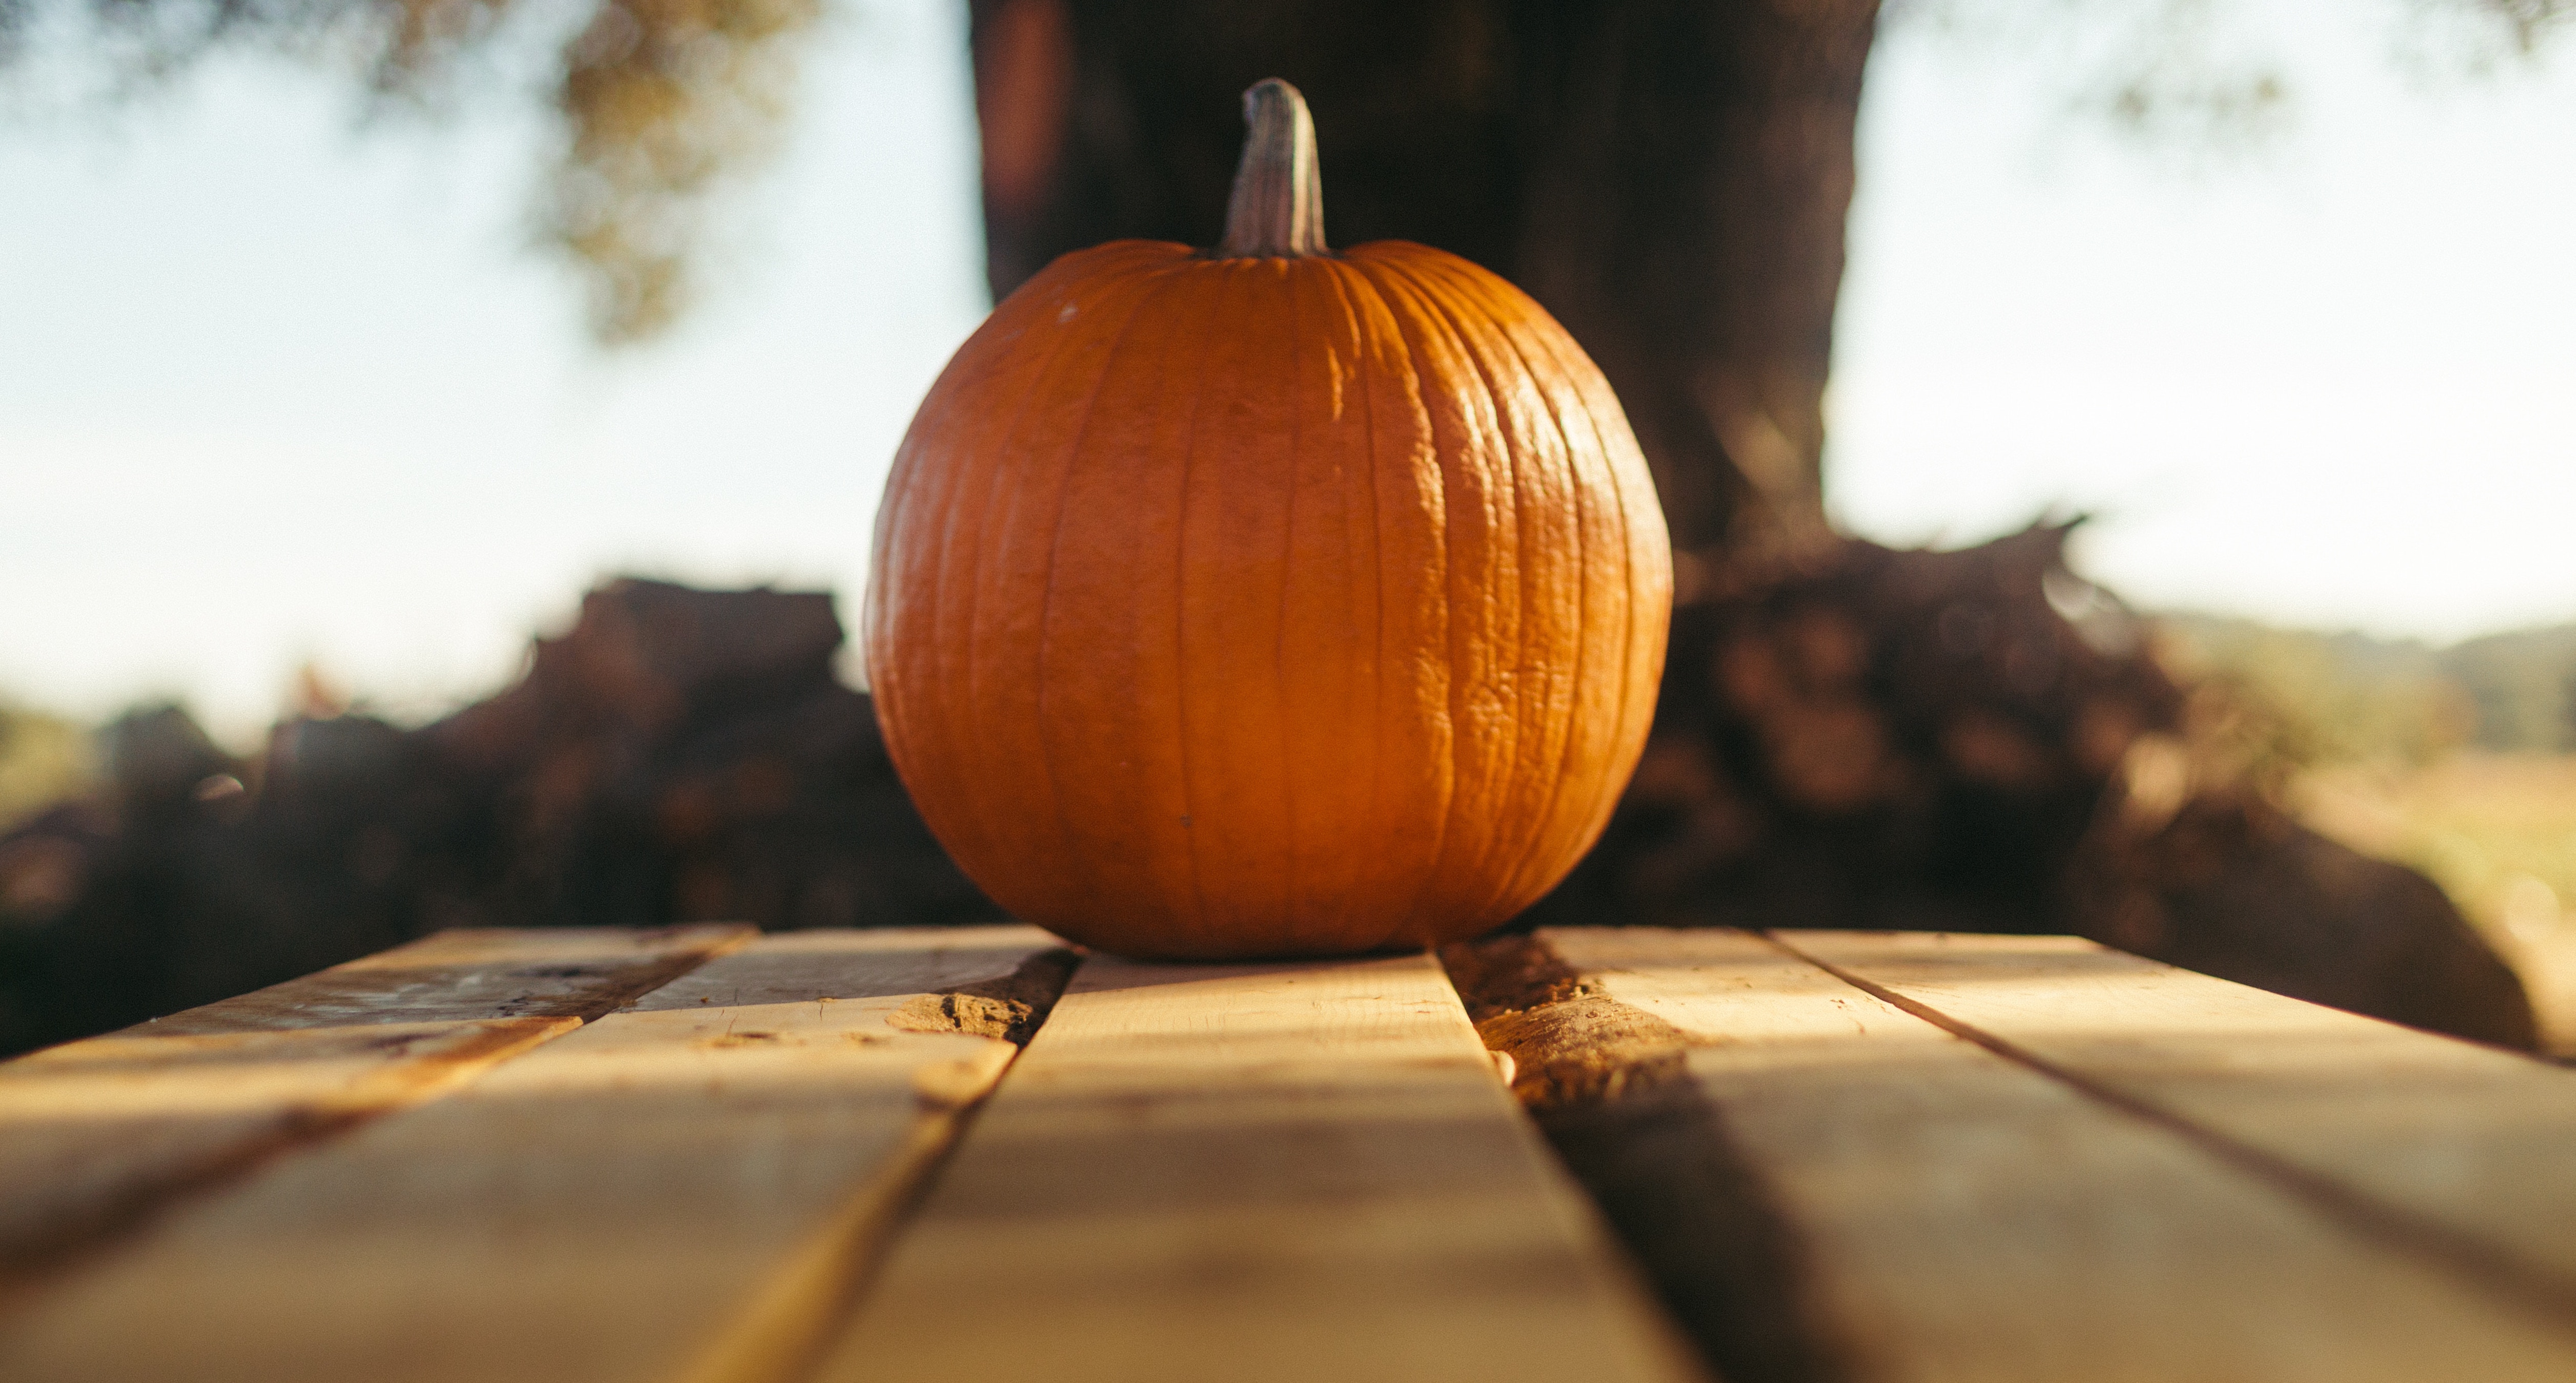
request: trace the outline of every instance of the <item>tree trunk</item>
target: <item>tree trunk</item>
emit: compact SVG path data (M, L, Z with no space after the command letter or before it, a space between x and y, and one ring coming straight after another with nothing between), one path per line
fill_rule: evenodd
M1339 0L974 0L971 7L991 285L998 299L1062 252L1125 236L1215 243L1242 139L1239 93L1262 77L1283 76L1306 92L1319 130L1332 243L1402 237L1450 249L1514 280L1554 313L1593 354L1623 401L1654 471L1682 564L1683 593L1719 549L1808 543L1824 534L1820 494L1821 408L1853 175L1853 129L1878 0L1613 0L1609 3Z

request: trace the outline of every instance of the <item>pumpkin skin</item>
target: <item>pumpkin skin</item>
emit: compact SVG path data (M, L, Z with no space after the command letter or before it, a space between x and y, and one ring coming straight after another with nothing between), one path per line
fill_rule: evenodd
M1292 87L1263 83L1274 171L1307 180L1294 205L1275 177L1265 205L1239 181L1230 255L1138 240L1067 254L1000 304L939 376L902 443L879 511L864 639L875 705L893 761L931 829L969 876L1012 913L1091 947L1138 957L1211 959L1349 953L1463 940L1511 918L1559 881L1599 834L1641 753L1661 673L1672 588L1667 532L1645 463L1610 387L1574 341L1537 305L1499 277L1445 252L1397 241L1323 253L1309 126Z

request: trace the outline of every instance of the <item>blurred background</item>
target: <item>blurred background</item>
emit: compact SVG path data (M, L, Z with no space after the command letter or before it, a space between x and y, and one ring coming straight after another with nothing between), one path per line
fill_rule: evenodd
M1544 919L2068 930L2269 986L2495 1040L2576 1044L2576 256L2576 51L2557 0L1606 5L1585 19L1518 4L1083 4L1046 0L0 0L0 1049L146 1018L457 923L650 923L739 915L774 926L978 920L990 910L922 832L885 764L841 625L857 613L876 493L915 401L992 300L1059 250L1122 234L1211 241L1246 80L1284 74L1315 101L1334 240L1401 234L1465 252L1530 288L1603 361L1656 462L1686 574L1665 716L1629 807Z

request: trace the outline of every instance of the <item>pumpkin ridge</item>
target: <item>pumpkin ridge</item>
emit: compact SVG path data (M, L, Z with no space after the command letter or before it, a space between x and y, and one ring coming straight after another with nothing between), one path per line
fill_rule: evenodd
M1388 725L1414 715L1419 701L1413 645L1391 646L1386 603L1391 574L1387 553L1384 475L1378 435L1380 410L1375 381L1382 370L1393 377L1421 378L1404 318L1408 303L1388 296L1360 263L1337 256L1334 277L1354 320L1356 339L1380 349L1375 368L1360 371L1369 425L1369 475L1376 630L1376 712L1371 721L1376 752L1370 797L1372 820L1400 831L1411 823L1390 818L1384 769ZM1455 757L1449 754L1450 776L1439 783L1436 809L1428 813L1431 830L1427 848L1406 844L1400 859L1419 858L1423 877L1429 878L1446 844L1447 819L1454 793ZM1382 948L1418 938L1419 888L1402 909L1389 909L1373 945ZM1455 744L1453 680L1441 669L1444 712L1437 732ZM1446 648L1448 574L1444 516L1436 549L1441 566L1442 644ZM1408 411L1399 402L1393 413L1411 412L1420 436L1429 440L1435 431L1429 414L1418 402ZM1387 698L1391 692L1403 698L1390 715ZM1400 484L1413 484L1410 474Z
M1624 541L1618 544L1622 578L1604 590L1594 576L1582 508L1592 490L1582 473L1583 465L1554 391L1547 392L1548 407L1566 441L1577 504L1576 558L1581 578L1578 619L1589 628L1597 593L1603 614L1617 621L1618 652L1614 664L1621 710L1605 743L1614 751L1623 739L1632 695L1629 654L1633 634L1628 583L1634 579L1632 555ZM1564 786L1576 769L1578 752L1584 750L1579 714L1570 721L1555 781L1523 865L1507 880L1503 896L1520 900L1515 912L1533 902L1555 881L1534 882L1532 875L1560 873L1558 862L1578 859L1589 849L1590 839L1575 842L1552 839L1564 835ZM1595 835L1607 823L1600 797L1623 790L1628 774L1600 774L1576 817L1576 834ZM1627 511L1615 477L1602 475L1617 532L1625 534ZM1593 656L1592 639L1578 638L1574 681L1578 697ZM1595 466L1606 470L1597 431L1593 442ZM1551 359L1561 384L1565 384L1563 362ZM1514 334L1497 318L1509 340Z
M1197 469L1200 427L1210 386L1208 374L1214 351L1197 351L1198 366L1189 422L1177 472L1180 492L1174 527L1175 556L1174 643L1174 737L1177 744L1184 815L1195 819L1199 807L1194 800L1189 709L1190 680L1187 674L1189 637L1189 553L1191 481ZM1194 905L1188 930L1194 946L1220 930L1220 922L1210 914L1205 871L1199 852L1207 833L1185 828L1185 851L1189 864ZM1214 296L1238 288L1231 276L1216 281Z
M1588 852L1606 828L1617 797L1625 790L1650 727L1631 727L1641 711L1651 725L1653 695L1640 695L1639 682L1651 689L1661 685L1661 656L1639 677L1636 521L1630 506L1629 483L1596 409L1587 406L1580 410L1594 438L1594 450L1617 521L1621 578L1611 589L1618 601L1620 712L1606 744L1613 755L1630 745L1626 770L1597 775L1590 802L1577 820L1588 824L1567 843L1568 855L1577 861ZM1567 362L1554 344L1541 336L1539 345L1554 357L1569 390L1581 401L1586 388L1581 372L1590 362ZM1659 527L1662 521L1659 509L1648 520ZM1668 596L1670 580L1668 569L1664 584Z
M1501 586L1494 579L1503 526L1497 521L1506 491L1515 484L1508 440L1496 445L1501 429L1490 383L1471 347L1425 285L1390 264L1387 269L1413 296L1416 311L1439 332L1453 355L1450 371L1471 380L1473 387L1457 378L1443 383L1462 400L1462 416L1471 434L1465 452L1499 452L1500 466L1489 453L1477 468L1481 479L1479 523L1481 582L1467 589L1467 603L1475 613L1475 657L1456 660L1479 678L1464 684L1465 697L1452 699L1470 713L1478 709L1476 698L1481 692L1488 711L1500 711L1498 651L1505 645ZM1478 831L1465 837L1453 829L1430 885L1449 892L1452 878L1469 871L1491 851L1492 822L1509 789L1510 753L1505 752L1496 729L1505 716L1464 715L1484 741L1467 741L1471 751L1481 750L1462 778L1470 778L1477 795L1464 805ZM1520 611L1511 609L1510 640L1517 646ZM1453 820L1462 812L1461 800L1453 794L1450 809ZM1514 553L1513 597L1518 596L1518 553ZM1444 467L1444 488L1458 472ZM1513 537L1517 540L1517 505L1513 506ZM1452 914L1472 915L1453 902ZM1517 726L1511 726L1511 743L1517 747ZM1458 590L1454 565L1451 592Z
M1205 934L1209 920L1205 882L1199 858L1199 836L1187 823L1194 818L1187 707L1188 687L1182 651L1186 644L1187 545L1189 484L1198 442L1199 424L1205 408L1210 351L1193 351L1189 411L1175 477L1172 572L1174 594L1171 667L1172 723L1168 730L1173 739L1178 793L1184 822L1180 852L1189 883L1188 909L1177 909L1193 942Z
M992 461L979 475L983 482L972 530L983 538L971 545L964 591L964 607L955 621L963 626L963 638L955 641L963 649L967 670L963 708L967 715L982 720L991 701L992 660L984 656L993 636L987 634L987 590L997 583L989 560L1003 553L996 537L1003 527L996 517L997 506L1007 513L1025 477L1028 445L1021 441L1021 427L1044 384L1062 364L1068 347L1090 335L1087 321L1079 334L1060 334L1044 368L1031 377L1011 427L991 451ZM960 738L977 819L997 819L1001 814L991 810L988 790L991 746L970 733ZM1103 298L1114 301L1127 280L1111 280L1099 294L1072 296L1068 306L1085 315ZM1007 586L1007 572L997 579Z
M1358 367L1357 327L1342 301L1334 270L1299 261L1286 272L1296 342L1288 565L1283 569L1283 595L1293 593L1297 620L1281 620L1280 681L1290 689L1292 815L1288 832L1300 925L1320 940L1347 935L1381 911L1370 900L1384 893L1370 884L1385 864L1369 847L1382 821L1374 802L1362 799L1377 751L1375 659L1353 653L1375 645L1359 602L1375 600L1380 573L1372 564L1373 535L1357 531L1354 469L1347 439L1353 426L1365 426L1349 399ZM1314 641L1319 622L1329 626L1333 656L1319 657ZM1370 726L1365 747L1357 730Z
M1574 507L1573 538L1576 623L1575 651L1564 714L1548 718L1561 724L1564 733L1547 793L1516 852L1520 862L1503 875L1487 906L1496 909L1518 897L1513 914L1537 899L1522 896L1532 872L1553 873L1561 852L1551 846L1561 811L1563 790L1580 746L1578 703L1592 642L1583 635L1596 586L1587 557L1583 506L1587 488L1559 393L1579 393L1562 358L1550 351L1543 370L1526 349L1522 334L1497 307L1518 307L1487 283L1438 256L1424 254L1415 270L1425 276L1436 274L1452 289L1475 305L1500 349L1519 364L1564 450L1566 488ZM1625 729L1629 696L1626 646L1634 633L1623 598L1619 612L1623 655L1618 663L1622 709L1619 728ZM1633 577L1633 558L1622 543L1622 592ZM1609 477L1613 501L1619 508L1621 532L1625 530L1625 505L1613 475ZM1593 429L1596 453L1607 459L1597 427ZM1599 806L1597 796L1587 806L1587 817ZM1624 774L1612 780L1624 784Z
M1064 446L1064 459L1057 475L1054 517L1049 527L1045 566L1048 577L1041 587L1036 643L1033 653L1033 698L1038 724L1038 763L1046 782L1065 856L1089 861L1086 853L1075 848L1076 832L1066 813L1053 755L1052 737L1048 735L1047 650L1066 507L1072 491L1073 471L1079 466L1099 396L1118 364L1119 355L1136 323L1150 305L1182 277L1169 269L1150 271L1150 280L1137 294L1109 341L1084 401L1082 415ZM1078 882L1081 893L1096 896L1101 892L1098 879L1087 873Z
M1440 785L1433 840L1421 878L1405 908L1406 919L1418 918L1425 908L1425 899L1439 883L1448 854L1450 828L1458 807L1462 723L1459 668L1455 659L1457 615L1455 563L1449 542L1448 466L1440 465L1442 520L1437 540L1444 556L1440 595L1442 647L1452 660L1444 675L1444 728L1447 739L1447 774ZM1438 445L1437 416L1429 402L1438 381L1425 375L1437 365L1416 344L1421 325L1414 319L1419 307L1411 291L1392 291L1377 271L1381 266L1376 257L1350 254L1342 259L1363 277L1381 301L1403 349L1402 368L1412 374L1421 393L1422 430Z
M1028 449L1023 437L1045 382L1064 366L1066 350L1090 337L1088 325L1081 332L1059 333L1015 401L1011 422L986 451L989 463L959 479L945 515L940 580L933 593L934 653L963 660L965 696L947 701L938 710L950 732L943 737L938 771L960 781L967 811L944 813L947 828L990 841L988 822L1009 819L1011 814L996 810L989 763L991 747L971 730L991 700L986 596L994 581L990 559L997 555L995 510L1017 486L1026 467L1014 464ZM1063 304L1083 314L1142 290L1132 276L1102 281L1075 277ZM988 319L989 326L1022 328L1043 309L1033 297L1030 309L1007 320ZM983 539L969 544L955 537L961 521ZM951 565L950 550L964 548L963 573ZM942 437L943 445L956 445L953 437ZM1092 251L1086 258L1113 258ZM1113 247L1123 253L1129 246L1123 242Z
M1320 272L1349 325L1366 442L1363 484L1368 497L1370 544L1369 560L1365 566L1371 584L1370 685L1366 703L1370 739L1368 785L1365 796L1368 821L1381 826L1386 820L1383 778L1387 668L1385 618L1386 559L1380 498L1373 369L1366 368L1367 335L1346 277L1351 272L1335 258L1325 260L1333 267ZM1378 944L1385 944L1406 919L1391 919Z
M1566 684L1569 703L1560 714L1552 704L1552 689L1543 684L1534 691L1528 684L1525 665L1530 664L1534 622L1546 633L1544 613L1536 622L1530 616L1539 603L1531 586L1539 564L1526 557L1546 546L1530 529L1531 509L1520 491L1552 487L1525 485L1522 427L1502 428L1511 441L1515 501L1514 534L1517 550L1525 555L1515 571L1521 617L1514 630L1514 736L1507 775L1515 784L1530 780L1535 766L1525 755L1544 755L1547 730L1571 721L1573 680ZM1519 391L1509 388L1499 369L1506 355L1519 366L1530 393L1544 395L1537 376L1505 337L1488 341L1448 298L1473 277L1456 271L1444 260L1422 255L1420 264L1401 262L1398 270L1424 286L1426 296L1469 348L1483 382L1501 409L1503 400ZM1501 873L1497 888L1476 902L1479 911L1491 913L1509 894L1511 879L1526 867L1527 855L1543 835L1558 784L1550 784L1549 797L1530 812L1528 823L1498 822L1473 866L1477 876ZM1575 565L1577 589L1576 630L1579 650L1581 568L1579 554ZM1508 871L1491 870L1497 851L1512 861ZM1538 729L1540 743L1534 746L1525 743L1529 729ZM1464 295L1481 305L1482 294ZM1511 804L1521 806L1516 793Z
M1593 396L1592 376L1597 376L1597 365L1584 372L1590 361L1568 362L1560 344L1544 332L1528 332L1541 350L1546 350L1558 367L1558 377L1583 405L1582 414L1595 442L1595 454L1600 460L1611 501L1618 513L1620 581L1614 588L1620 604L1620 714L1609 744L1614 753L1632 742L1641 753L1647 729L1631 729L1642 710L1651 725L1651 698L1637 698L1636 682L1661 686L1665 662L1660 651L1651 658L1651 667L1638 667L1638 623L1643 615L1636 596L1638 573L1638 538L1642 537L1631 508L1631 476L1622 473L1632 467L1620 465L1620 450L1611 439L1604 413ZM1605 801L1615 801L1633 771L1633 761L1627 772L1601 776L1595 785L1595 797L1582 818L1593 825L1568 847L1570 856L1579 860L1611 822ZM1662 586L1668 593L1672 580L1668 562ZM1629 451L1636 451L1636 438L1627 438ZM1599 387L1605 395L1607 383Z
M1371 808L1353 799L1358 737L1347 732L1361 718L1353 715L1362 679L1352 602L1360 581L1374 577L1362 569L1363 546L1352 531L1351 471L1341 441L1347 427L1345 318L1338 314L1331 270L1299 260L1283 265L1280 279L1290 326L1290 463L1283 528L1282 604L1275 658L1291 752L1283 773L1290 908L1300 930L1324 944L1372 911L1365 882L1375 866L1354 826L1374 826ZM1313 641L1319 611L1328 611L1334 656L1318 657Z
M1269 685L1270 733L1259 738L1276 769L1269 775L1276 786L1279 815L1275 844L1278 885L1277 904L1287 919L1308 918L1298 893L1297 783L1297 710L1288 673L1287 642L1297 572L1296 513L1302 434L1302 399L1298 397L1299 367L1304 345L1295 326L1294 262L1266 258L1231 261L1252 285L1261 309L1246 315L1256 320L1270 320L1270 310L1283 307L1290 327L1285 333L1262 333L1267 350L1254 357L1271 368L1264 393L1286 398L1284 470L1277 476L1280 544ZM1276 349L1280 340L1285 342L1284 361Z
M913 437L933 432L947 421L953 395L934 388L933 401L941 410L933 419L930 405L925 405L923 418L907 431L906 446L899 447L886 501L880 505L878 530L871 556L872 579L866 614L869 685L879 717L898 728L887 737L890 758L902 763L896 745L913 745L916 735L945 737L945 725L932 728L938 716L915 712L902 678L882 651L893 647L895 619L879 592L888 588L893 578L901 515L915 511L925 503L921 493L938 479L926 473L910 449ZM929 563L935 590L938 567ZM920 546L917 540L904 546L907 552Z
M999 470L999 460L952 478L946 468L922 464L923 451L907 446L897 460L913 463L905 467L906 492L927 476L945 482L931 499L942 526L927 563L930 575L925 614L932 626L929 655L942 664L938 681L947 682L950 662L963 660L970 689L973 675L972 641L964 643L945 637L954 618L949 601L954 553L961 547L957 531L974 482ZM943 823L950 834L962 829L980 839L985 837L985 823L998 819L986 804L980 774L964 771L972 763L963 747L968 737L956 721L960 709L954 702L935 698L923 708L921 721L936 773L955 775L975 806L959 821L956 813L924 811L925 821L940 836ZM1035 390L1023 388L991 454L998 458L1026 420ZM954 423L944 416L922 436L922 449L953 446L956 440L947 435ZM1042 379L1064 349L1065 338L1058 338L1029 372L1030 381ZM897 724L911 723L909 692L892 684ZM970 612L977 583L971 571L965 587ZM945 404L950 381L944 376L933 388ZM885 671L890 684L906 682L890 667ZM1079 279L1067 291L1067 298L1079 298ZM998 311L976 333L997 325ZM905 771L904 757L895 757L899 776ZM960 852L945 838L941 842L953 855Z
M1479 293L1472 297L1501 351L1517 362L1563 448L1568 497L1575 510L1572 523L1576 637L1574 658L1566 684L1566 702L1561 712L1545 718L1563 734L1555 756L1557 772L1549 778L1547 791L1531 818L1526 836L1513 851L1519 862L1503 873L1484 906L1497 912L1520 891L1521 879L1536 865L1552 867L1545 848L1580 737L1575 732L1575 712L1590 643L1582 635L1591 583L1584 547L1583 492L1572 447L1552 391L1504 322L1491 309L1491 294ZM1448 273L1453 289L1469 275ZM1445 271L1450 267L1433 260L1432 266Z
M1283 487L1277 618L1274 626L1272 676L1277 693L1277 737L1282 763L1278 776L1282 816L1281 847L1283 863L1282 893L1289 916L1303 920L1308 912L1298 892L1299 839L1297 805L1298 774L1291 760L1297 707L1291 704L1287 650L1297 569L1296 524L1300 466L1303 456L1304 399L1294 396L1302 382L1303 334L1300 330L1294 267L1284 266L1275 283L1283 290L1288 314L1288 367L1283 376L1293 399L1288 410L1288 465Z
M1495 649L1510 649L1509 661L1493 658L1509 691L1508 714L1501 717L1508 734L1492 761L1499 767L1481 776L1490 782L1481 814L1489 819L1488 828L1462 866L1468 877L1482 877L1513 824L1508 818L1520 807L1516 785L1526 776L1522 745L1524 725L1532 721L1522 665L1528 661L1532 605L1530 584L1536 545L1529 541L1528 510L1521 439L1506 420L1506 393L1481 347L1444 298L1443 285L1413 272L1408 257L1380 260L1388 272L1411 288L1422 309L1446 330L1491 412L1491 433L1501 439L1503 484L1497 487L1507 499L1510 509L1512 618L1507 639L1497 631L1486 642ZM1485 896L1461 912L1472 917L1491 907L1494 899Z
M1553 386L1542 385L1539 393L1564 446L1570 493L1575 497L1574 556L1578 578L1577 610L1578 630L1571 683L1578 702L1593 658L1593 639L1585 636L1593 625L1594 605L1618 607L1601 613L1617 618L1620 652L1614 664L1622 710L1608 743L1618 745L1629 700L1627 645L1631 636L1626 583L1634 577L1624 541L1621 546L1621 580L1605 589L1595 577L1586 506L1596 502L1560 394L1573 392L1564 362L1550 354L1546 361ZM1515 901L1514 913L1530 904L1555 880L1533 885L1532 874L1559 874L1562 863L1580 857L1589 841L1570 849L1557 839L1563 832L1565 786L1574 774L1584 745L1580 705L1570 707L1556 774L1519 868L1507 878L1499 896ZM1498 334L1536 380L1543 376L1513 324L1487 306ZM1625 533L1625 508L1614 476L1603 475L1618 531ZM1581 808L1580 822L1589 823L1600 810L1598 782ZM1596 430L1593 440L1593 464L1605 468L1601 441ZM1614 784L1623 789L1626 775L1595 775Z
M1567 385L1585 405L1581 410L1596 441L1612 500L1620 517L1622 580L1616 588L1623 603L1621 679L1622 704L1611 746L1634 745L1627 771L1601 777L1588 818L1593 824L1572 849L1576 858L1589 851L1609 823L1610 806L1624 789L1651 729L1655 697L1639 688L1660 689L1666 653L1661 627L1667 622L1672 578L1669 555L1660 562L1662 601L1640 601L1638 594L1638 543L1651 539L1657 549L1668 549L1660 506L1632 433L1614 440L1609 422L1615 419L1626 432L1624 413L1599 406L1617 401L1589 357L1567 360L1563 348L1572 338L1537 333L1539 344L1558 360ZM1646 519L1637 518L1635 484L1646 485ZM1640 660L1640 629L1647 624L1645 657ZM1631 729L1641 715L1647 724Z

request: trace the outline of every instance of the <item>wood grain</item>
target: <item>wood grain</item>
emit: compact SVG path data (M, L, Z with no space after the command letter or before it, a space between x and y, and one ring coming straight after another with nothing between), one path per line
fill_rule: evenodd
M662 928L455 929L258 991L138 1025L127 1034L205 1034L516 1017L597 1017L756 937L757 929L737 924L703 924Z
M2190 1129L2221 1155L2253 1169L2337 1217L2576 1328L2576 1073L2511 1052L2436 1036L2157 964L2071 938L1784 932L1781 942L1950 1021L2046 1069Z
M0 1064L0 1291L8 1292L141 1222L178 1197L227 1182L270 1158L458 1085L505 1057L570 1028L751 937L750 929L726 926L639 932L607 930L452 931L298 980Z
M1017 1049L993 1037L907 1030L888 1021L929 990L1003 977L1054 942L1033 928L1007 927L907 932L808 932L769 937L495 1071L468 1090L379 1123L170 1221L123 1254L61 1284L0 1333L0 1375L57 1380L369 1380L373 1383L776 1378L794 1372L865 1267L872 1242L949 1139L960 1105L986 1091Z
M1329 963L1183 966L1091 959L965 1141L817 1379L1024 1378L1152 1383L1156 1380L1680 1379L1697 1376L1580 1199L1511 1103L1436 961L1406 956Z
M1751 1270L1788 1275L1791 1284L1696 1279L1696 1289L1772 1292L1810 1342L1799 1377L1851 1380L2110 1381L2255 1380L2567 1379L2576 1369L2576 1339L2419 1258L2357 1233L2176 1133L1972 1043L1745 933L1636 930L1542 932L1590 1000L1625 1004L1681 1034L1682 1093L1706 1105L1698 1136L1724 1147L1667 1148L1664 1162L1621 1169L1652 1184L1671 1225L1744 1220L1743 1214L1702 1215L1695 1198L1753 1194L1786 1238L1780 1260ZM1679 1262L1691 1244L1643 1245L1649 1264ZM1738 1169L1740 1180L1718 1185L1711 1164ZM1671 1099L1670 1088L1622 1098Z

